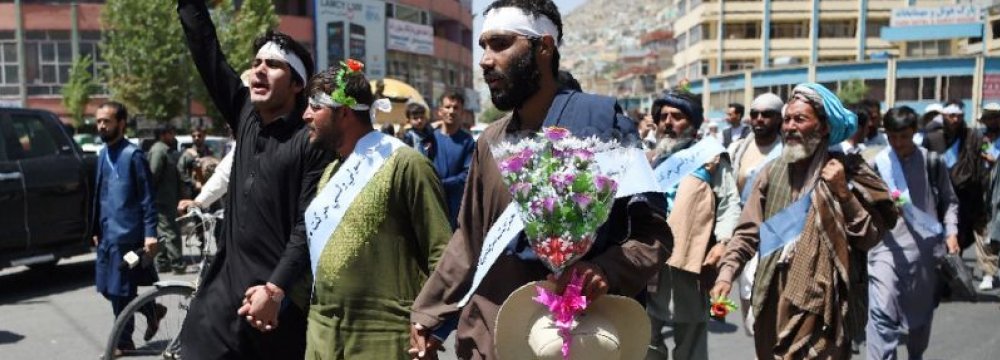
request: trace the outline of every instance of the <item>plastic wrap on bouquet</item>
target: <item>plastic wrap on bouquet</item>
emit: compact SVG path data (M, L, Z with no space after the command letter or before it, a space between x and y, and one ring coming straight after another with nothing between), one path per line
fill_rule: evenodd
M509 140L493 147L492 152L499 166L501 174L509 188L525 226L524 232L534 252L551 271L558 274L584 256L593 244L597 230L608 218L620 181L619 177L629 165L630 155L617 141L602 141L594 137L582 139L572 136L568 130L556 127L545 128L541 136Z

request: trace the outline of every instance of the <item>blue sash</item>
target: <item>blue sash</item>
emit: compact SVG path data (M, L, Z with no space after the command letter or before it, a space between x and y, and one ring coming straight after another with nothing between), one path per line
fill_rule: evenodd
M943 232L943 227L937 218L914 206L912 202L912 197L909 191L907 181L897 155L890 147L878 154L875 160L878 171L880 175L887 184L891 190L896 190L900 192L900 196L910 200L902 206L904 220L921 239L928 240L940 236ZM925 178L925 184L930 184ZM926 174L926 170L922 173Z
M351 204L375 174L395 151L406 146L402 141L377 131L373 131L359 139L354 150L324 187L320 189L305 211L304 217L307 232L309 252L312 272L315 278L319 260L326 245L337 228Z
M753 188L753 185L761 169L767 164L780 156L783 149L783 144L779 141L771 150L763 162L759 164L748 172L746 180L740 195L740 203L741 205L745 204L751 193Z
M772 216L761 224L759 231L760 235L760 240L759 255L763 258L782 248L787 244L797 240L803 231L806 223L806 219L812 203L812 192L810 188L808 193L800 199L796 201Z
M955 166L958 160L960 153L959 149L962 143L962 139L957 139L950 148L949 147L943 155L942 158L945 162L946 166L950 169Z
M720 142L714 137L707 137L691 147L678 152L672 155L655 169L654 173L661 192L666 192L674 187L685 177L704 165L714 157L726 151Z

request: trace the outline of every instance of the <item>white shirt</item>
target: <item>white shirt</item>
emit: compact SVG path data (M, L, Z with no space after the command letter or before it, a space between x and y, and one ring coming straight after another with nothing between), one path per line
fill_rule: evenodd
M230 150L224 157L217 166L214 173L205 184L202 188L200 193L194 200L204 207L208 207L227 193L228 185L235 151Z

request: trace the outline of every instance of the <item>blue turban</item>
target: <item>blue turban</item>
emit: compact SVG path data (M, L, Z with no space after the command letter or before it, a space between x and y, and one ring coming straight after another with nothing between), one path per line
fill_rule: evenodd
M844 107L843 104L837 96L824 86L816 83L803 83L795 87L792 92L790 99L801 97L812 105L816 111L824 114L830 129L829 138L829 144L837 144L845 140L854 134L857 129L857 116L852 112Z
M670 92L665 94L662 100L664 105L679 109L687 118L691 122L694 129L696 130L700 127L704 120L703 113L703 109L699 101L692 95L685 93Z

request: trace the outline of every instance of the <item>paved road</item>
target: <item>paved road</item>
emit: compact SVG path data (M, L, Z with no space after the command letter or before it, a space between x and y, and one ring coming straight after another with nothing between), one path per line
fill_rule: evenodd
M112 324L110 304L93 290L93 255L88 255L65 260L54 271L47 273L29 271L25 268L14 268L0 271L0 359L8 360L23 359L95 359L102 351ZM1000 359L1000 301L997 290L984 294L978 303L954 302L942 304L936 313L930 349L925 354L925 359L971 360ZM709 350L711 359L752 359L752 342L738 325L713 322L710 327ZM906 358L905 349L901 349L900 358ZM193 274L175 278L192 279ZM451 354L445 354L445 359L455 359ZM864 358L859 354L855 359Z

